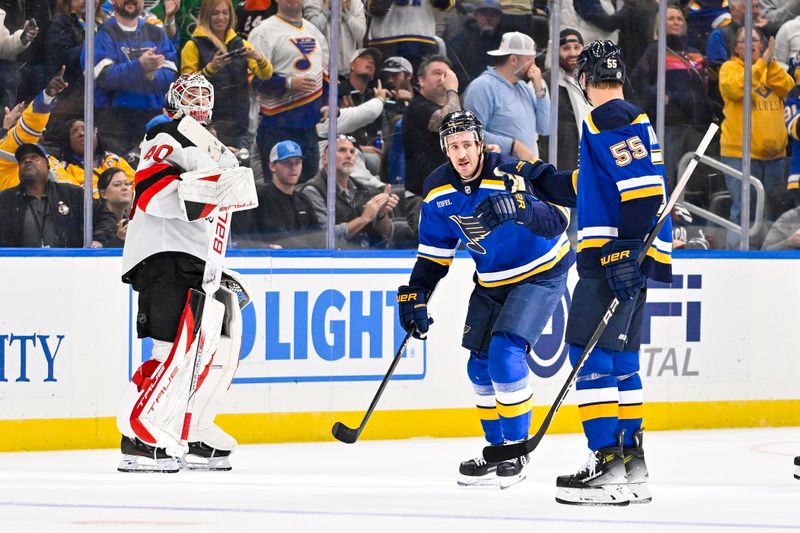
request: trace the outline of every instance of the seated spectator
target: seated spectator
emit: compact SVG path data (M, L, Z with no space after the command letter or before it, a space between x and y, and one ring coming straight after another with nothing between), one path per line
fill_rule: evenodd
M442 56L432 56L424 60L419 66L418 75L419 88L403 116L402 127L405 158L405 216L413 233L417 232L422 200L423 182L433 170L448 161L439 144L439 126L446 115L461 108L458 92L458 80L448 59Z
M19 74L20 66L15 63L16 57L25 51L38 34L39 29L26 20L24 28L11 33L7 27L6 11L0 8L0 106L13 106L18 100L18 90L21 79Z
M376 97L374 83L378 66L382 65L382 55L376 48L361 48L354 52L351 59L349 73L339 78L339 95L342 108L358 106ZM380 118L352 133L361 147L369 146L373 148L373 143L381 130L381 122Z
M106 168L97 179L97 186L99 193L100 199L95 201L102 202L107 210L113 214L116 224L116 234L103 246L109 248L120 248L124 246L129 219L132 197L132 184L127 174L119 168Z
M51 76L60 71L61 65L65 66L64 79L70 85L60 97L59 105L54 112L52 119L62 122L83 117L84 97L84 78L81 66L81 55L84 45L84 18L86 0L57 0L56 5L56 13L45 31L43 49L46 75ZM53 122L48 129L53 129Z
M548 135L550 126L550 98L540 70L534 60L536 53L534 39L519 32L504 33L500 47L488 53L498 58L496 66L490 67L467 87L464 100L464 108L473 112L483 124L486 143L499 145L503 154L526 160L538 159L538 135Z
M356 141L350 137L340 136L336 138L336 195L334 236L337 248L351 248L386 247L391 236L393 228L390 215L398 203L398 196L359 183L350 177L355 167ZM317 219L324 224L327 219L327 149L322 150L322 167L317 175L304 185L301 191L312 203Z
M83 246L83 189L72 184L52 182L49 178L48 155L44 148L36 144L21 144L14 154L19 166L19 185L0 192L0 247L49 247L58 248ZM98 203L93 208L93 248L102 247L112 239L116 231L113 215L102 205Z
M681 0L682 6L688 3L687 26L687 31L688 45L693 47L705 53L709 34L713 31L730 23L731 17L727 0Z
M85 160L84 151L85 126L83 120L71 120L67 125L67 135L62 144L60 160L50 155L50 165L56 181L70 183L80 186L84 186L84 166ZM93 194L95 198L100 198L98 180L101 173L110 168L117 168L125 173L130 184L134 182L134 171L125 159L114 153L104 150L102 141L98 139L96 128L93 135L93 144L95 148L95 154L92 164L94 170L93 175Z
M367 20L363 0L340 0L340 13L337 67L340 75L346 76L349 71L355 51L360 48L367 31ZM327 40L331 43L330 26L331 15L330 0L304 0L304 18L316 26L325 36Z
M701 53L687 44L686 23L681 8L672 4L667 9L667 38L665 115L664 163L671 190L677 178L677 168L680 158L687 152L694 151L702 138L712 117L707 92L704 59ZM630 77L641 106L652 120L656 121L657 109L658 54L658 42L650 44Z
M371 0L367 5L367 10L372 17L366 46L379 49L384 57L395 56L402 56L410 61L414 69L418 71L423 58L440 52L436 38L436 23L433 10L447 11L452 5L452 0L416 0L412 2L401 2L393 0Z
M114 0L114 14L97 31L95 41L95 56L93 60L96 81L95 104L97 123L100 133L110 150L119 154L125 154L140 143L149 120L161 112L164 102L164 96L169 86L177 77L177 57L175 48L162 29L139 18L143 7L143 0ZM86 60L84 51L81 58L82 69Z
M795 58L800 49L800 13L798 16L788 21L781 26L776 35L776 47L775 58L787 69L792 58Z
M9 130L0 140L0 190L8 189L19 184L18 173L18 165L14 154L20 145L26 143L38 143L51 113L57 102L56 98L68 85L62 77L63 67L61 72L51 79L44 91L37 95L13 124L4 122L4 126L8 126Z
M800 249L800 207L797 207L782 214L771 227L762 246L762 250L793 250Z
M584 120L588 115L592 108L575 79L574 72L577 65L577 60L584 47L584 42L580 33L574 29L566 28L561 30L559 44L559 88L557 137L557 168L578 168L579 143ZM550 136L544 136L539 139L542 150L541 156L544 160L548 157L549 144ZM544 71L543 76L545 83L549 87L551 76L551 71ZM573 222L577 217L572 217Z
M214 85L215 95L213 118L220 139L225 145L241 148L247 144L250 106L250 75L265 81L272 76L272 65L267 58L234 32L236 22L231 0L203 0L200 10L197 27L181 52L181 74L197 72L202 74Z
M481 0L477 4L472 17L466 21L463 30L454 37L448 44L448 56L451 60L458 78L460 87L466 88L469 83L480 75L491 63L491 56L487 55L489 51L494 50L499 47L503 32L499 29L501 18L503 14L499 0Z
M754 62L752 69L753 88L752 92L751 175L763 182L769 198L777 191L785 190L785 158L787 143L787 130L784 123L784 99L794 86L794 81L774 59L775 37L770 38L769 45L762 56L763 44L761 33L754 29L752 55ZM742 165L742 138L744 83L744 28L737 33L733 58L725 63L720 70L720 90L725 103L721 137L721 162L741 171ZM730 220L739 224L741 209L741 181L726 175L726 181L732 200ZM766 217L775 220L774 202L768 202ZM739 236L730 231L728 238L729 246L735 246Z
M296 187L302 172L303 156L300 146L292 141L281 141L271 149L269 167L272 177L266 184L256 184L259 207L234 215L233 223L234 227L233 237L238 247L303 248L316 246L325 247L314 207L307 196L297 192Z

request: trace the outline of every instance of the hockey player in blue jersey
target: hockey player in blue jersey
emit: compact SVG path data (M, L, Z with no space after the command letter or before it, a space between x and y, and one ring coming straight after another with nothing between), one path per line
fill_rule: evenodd
M425 338L433 321L428 315L427 301L437 284L447 273L459 244L464 245L476 264L475 285L469 303L462 344L470 353L466 368L474 389L479 416L487 441L495 445L527 438L531 418L532 394L526 357L528 351L536 342L565 291L566 273L575 259L565 232L570 214L562 207L541 201L529 193L509 194L493 171L499 165L518 161L496 153L484 153L483 125L470 111L457 111L446 116L440 127L440 145L449 160L428 176L424 183L417 259L408 284L398 288L398 307L401 325L418 338ZM460 463L458 485L508 487L524 479L523 469L528 457L488 464L481 457Z
M576 363L614 296L620 301L615 313L578 374L576 388L580 415L591 453L588 463L575 474L557 477L557 502L581 505L624 505L651 501L642 445L642 384L639 374L639 351L647 278L666 283L671 282L671 223L667 219L640 267L636 262L645 240L666 203L666 182L661 149L647 115L623 98L625 68L619 47L611 41L595 41L586 47L579 57L575 75L593 109L583 124L578 170L558 173L553 167L540 161L500 166L496 172L503 174L511 191L525 187L541 199L577 208L578 224L577 268L580 277L573 294L566 332L571 363Z
M785 120L791 145L791 151L792 155L790 165L790 173L787 183L787 189L791 204L800 205L800 51L789 62L789 73L795 80L796 85L787 95L785 101Z

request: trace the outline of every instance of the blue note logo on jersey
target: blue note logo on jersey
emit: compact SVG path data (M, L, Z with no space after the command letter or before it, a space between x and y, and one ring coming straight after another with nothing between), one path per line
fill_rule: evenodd
M476 217L472 216L467 216L451 215L449 218L458 225L468 241L466 245L469 250L481 254L487 254L486 249L477 242L486 237L490 232L486 230Z
M301 71L308 70L311 66L311 62L308 57L311 54L316 50L317 44L316 40L311 37L302 37L298 38L290 39L290 41L298 50L303 56L303 58L297 60L294 64L295 68Z

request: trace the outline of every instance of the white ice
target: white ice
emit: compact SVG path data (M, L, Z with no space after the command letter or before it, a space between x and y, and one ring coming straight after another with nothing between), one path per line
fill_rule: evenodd
M456 486L455 474L459 461L475 456L484 444L479 438L364 441L349 445L336 442L243 446L232 456L233 472L182 472L175 474L124 474L116 472L117 450L14 453L0 453L0 533L37 532L205 532L331 532L378 533L405 532L486 533L571 531L594 532L800 531L800 481L793 479L793 456L800 454L800 428L737 430L647 432L645 442L654 502L621 508L564 506L554 502L555 476L574 472L588 455L581 435L548 435L531 457L527 480L507 490L466 489Z

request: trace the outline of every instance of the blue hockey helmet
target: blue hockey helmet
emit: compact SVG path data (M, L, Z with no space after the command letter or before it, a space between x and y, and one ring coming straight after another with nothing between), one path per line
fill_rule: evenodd
M443 152L446 152L446 138L453 134L463 132L474 132L476 141L481 144L484 140L484 136L482 123L474 113L468 110L460 110L449 113L443 120L440 126L439 131L440 147Z
M587 86L605 81L624 83L626 73L626 69L621 48L615 43L609 40L595 40L587 45L579 55L574 73L576 80L580 86L581 77L585 72Z

